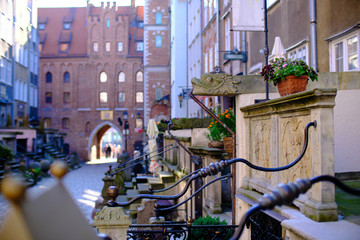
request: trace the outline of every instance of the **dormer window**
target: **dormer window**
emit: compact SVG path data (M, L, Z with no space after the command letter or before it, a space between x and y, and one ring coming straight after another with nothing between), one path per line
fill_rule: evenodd
M39 23L38 25L38 29L41 30L45 30L46 24L44 23Z
M73 16L65 16L65 18L64 16L62 20L63 26L63 30L69 30L71 29L71 25L73 20Z
M66 30L70 30L71 28L71 23L69 22L64 22L63 25L63 29Z

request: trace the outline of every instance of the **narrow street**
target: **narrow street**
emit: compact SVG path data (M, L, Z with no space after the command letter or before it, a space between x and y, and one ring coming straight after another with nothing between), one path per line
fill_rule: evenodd
M81 165L81 168L71 171L65 176L63 180L67 190L77 204L88 221L90 222L92 210L97 199L100 196L103 185L102 179L110 164L111 165L115 166L116 159L101 159ZM34 186L28 189L26 197L29 198L35 198L40 195L56 183L56 179L52 176L47 178L42 178L41 181ZM8 201L0 194L0 227L1 227L7 214L10 210ZM61 206L61 202L57 205Z

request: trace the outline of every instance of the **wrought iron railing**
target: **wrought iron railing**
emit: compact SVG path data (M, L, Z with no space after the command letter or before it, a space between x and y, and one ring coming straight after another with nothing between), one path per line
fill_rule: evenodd
M190 177L183 190L179 193L175 195L164 196L164 195L141 194L132 199L127 202L115 202L116 196L115 198L111 198L108 204L110 206L127 206L131 204L140 199L155 199L172 200L176 200L183 196L187 192L193 180L200 178L204 178L208 176L216 175L228 166L238 162L243 163L254 169L261 171L268 172L276 172L285 170L290 168L297 164L301 160L305 153L308 145L308 131L311 126L316 127L316 121L308 123L305 127L304 132L305 137L304 138L304 142L302 151L296 159L287 165L280 167L272 168L268 168L257 166L253 164L249 161L245 159L241 158L237 158L229 160L222 160L216 163L210 163L209 166L200 169Z
M276 206L289 205L301 194L305 193L311 188L313 184L324 181L330 182L334 184L344 191L350 194L355 195L360 197L360 189L351 188L345 184L335 177L327 175L322 175L308 179L299 179L293 183L283 184L279 184L277 188L270 193L269 194L265 194L258 200L256 204L252 205L248 211L243 215L238 228L235 233L229 240L234 240L239 239L243 231L246 224L249 220L251 216L258 212L262 210L267 210L272 209Z
M180 223L151 224L136 224L130 225L127 231L127 240L145 240L149 239L153 240L174 239L178 239L199 240L198 235L201 231L203 239L214 240L220 240L229 238L233 233L238 226L239 225L193 225L191 221Z
M151 158L155 158L163 154L164 153L174 149L177 149L178 147L179 146L174 146L171 144L169 144L159 149L149 153L147 153L135 158L124 163L119 164L114 172L108 173L112 176L116 175L116 174L126 170L132 168L138 164L146 163L147 164L150 160Z

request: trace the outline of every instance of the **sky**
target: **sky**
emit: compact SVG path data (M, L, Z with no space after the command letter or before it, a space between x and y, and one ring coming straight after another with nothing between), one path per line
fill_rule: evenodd
M36 4L36 6L40 8L65 7L85 7L87 3L87 0L35 0ZM101 2L104 2L106 6L106 2L110 2L112 6L112 4L115 0L91 0L92 3L96 6L100 6ZM130 5L131 1L132 0L116 0L118 6L126 6ZM136 0L136 4L139 5L143 5L144 0Z

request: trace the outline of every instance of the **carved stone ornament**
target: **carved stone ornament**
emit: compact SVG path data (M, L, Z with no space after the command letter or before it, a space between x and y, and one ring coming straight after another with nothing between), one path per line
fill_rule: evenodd
M238 94L238 87L240 80L235 76L223 73L211 74L207 73L202 75L200 79L196 78L192 78L191 80L193 87L193 94L197 95L226 96L234 95Z

